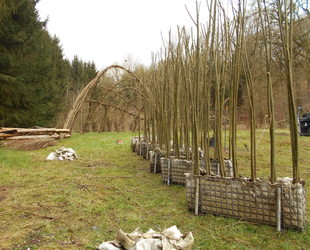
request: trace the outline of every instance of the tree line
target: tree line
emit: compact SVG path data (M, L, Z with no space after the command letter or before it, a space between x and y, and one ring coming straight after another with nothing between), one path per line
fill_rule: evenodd
M187 159L193 159L194 174L199 175L200 156L205 155L207 173L210 173L210 139L215 139L215 147L212 155L219 163L220 175L225 177L224 157L231 159L235 178L239 176L237 148L237 127L244 118L250 129L250 160L251 180L256 182L257 176L256 159L257 138L256 131L260 112L266 120L265 125L269 127L270 147L270 176L272 184L276 181L277 175L275 161L276 157L275 142L275 129L280 126L279 113L284 114L285 121L284 125L290 129L291 147L294 183L300 181L298 150L297 117L297 105L309 105L309 58L309 13L301 13L302 9L297 0L253 0L254 8L250 10L245 0L239 0L232 4L233 19L228 16L221 0L213 0L208 7L209 19L206 24L201 24L199 4L197 4L196 17L190 14L196 29L194 32L185 28L178 28L176 38L170 34L160 53L155 54L152 66L141 75L144 84L140 86L143 109L143 122L141 122L144 139L161 148L168 158L172 154L178 157L183 153ZM225 150L226 132L223 128L228 121L228 150ZM303 98L304 93L308 94Z
M88 81L96 76L97 72L96 65L92 62L84 62L76 56L70 61L64 58L60 42L56 36L52 37L46 29L47 20L41 21L36 8L37 0L0 0L0 126L13 127L50 126L54 126L59 118L59 114L65 111L72 102L76 94Z
M290 112L287 108L288 104L285 67L286 53L283 53L283 38L284 30L280 31L285 17L285 1L275 0L250 0L241 2L244 6L244 14L240 18L242 22L242 32L242 55L240 49L234 47L238 41L234 33L236 22L236 9L232 10L234 17L228 16L224 12L219 14L226 17L213 27L211 21L199 24L200 39L198 46L192 31L186 27L179 27L175 33L171 31L168 39L158 53L153 54L153 64L147 68L142 65L126 65L143 81L145 85L149 85L153 95L157 93L156 101L166 97L165 103L171 108L170 102L180 97L182 101L178 108L185 103L187 94L179 97L182 87L182 82L177 74L185 74L186 70L193 69L196 73L188 73L187 78L196 75L201 85L206 80L211 81L208 89L198 89L199 98L203 100L202 109L209 105L208 109L213 115L217 110L216 105L222 108L221 112L226 115L229 113L229 104L232 105L232 94L234 98L236 123L246 128L255 127L267 128L271 126L275 128L284 127L289 127ZM144 113L143 103L137 96L135 91L131 91L127 86L135 86L133 79L124 72L117 77L104 79L105 83L101 84L103 93L118 81L121 95L127 98L127 102L112 90L111 95L99 94L95 97L90 97L92 103L87 102L78 118L79 124L76 129L82 131L100 131L124 129L123 124L127 124L126 128L138 129L140 120L130 116L125 119L121 110L128 109L128 104L132 100L135 105L130 105L130 109L138 114L141 109ZM286 12L292 13L291 32L292 41L290 43L293 83L296 106L302 106L310 111L310 73L309 68L310 56L310 17L305 1L293 1L293 7L286 6ZM220 81L222 85L218 86L214 84L215 73L208 73L215 63L214 58L215 52L218 65L217 72L222 75L225 70L226 77ZM208 41L207 37L211 35L212 29L226 34L218 41L214 39ZM185 109L176 120L179 125L179 120L187 116L191 120L191 114L185 114ZM199 71L196 67L197 52L199 52ZM98 105L100 103L118 105L118 108L114 108L110 105ZM219 97L215 96L221 89L226 89ZM234 81L234 93L230 92L233 87L228 85ZM227 36L227 47L222 46ZM178 89L175 93L171 93L170 88ZM218 100L224 101L223 105L215 102ZM278 11L279 5L284 7L282 11ZM167 115L171 120L173 116L169 113ZM87 112L91 112L93 114L88 117ZM256 121L250 122L254 116ZM212 14L210 7L207 11ZM105 120L109 123L105 127ZM214 1L208 1L214 5ZM177 112L171 110L172 114ZM238 65L234 61L239 61ZM202 121L202 117L197 117Z
M40 21L35 6L38 1L32 0L0 0L0 126L10 126L27 127L36 125L41 126L62 126L66 115L79 91L92 79L96 76L97 70L95 64L91 62L83 62L77 56L71 61L64 59L59 39L49 35L46 29L46 21ZM248 1L243 19L244 25L243 51L247 51L247 56L239 65L231 63L232 59L227 58L232 73L228 75L226 82L234 79L237 88L234 94L236 103L238 124L244 122L248 125L251 115L256 117L256 126L268 126L268 119L270 111L267 105L268 99L266 81L266 71L272 73L272 87L276 97L274 101L274 120L277 126L288 126L289 113L287 109L287 89L284 84L285 78L284 58L281 45L281 37L278 25L280 16L277 15L277 1L271 0ZM135 90L135 80L126 73L120 74L116 72L114 76L106 76L90 94L78 117L75 127L75 131L101 131L139 129L139 120L127 112L144 113L143 102L139 99ZM191 67L195 68L194 62L197 58L195 47L200 48L199 81L203 82L206 69L212 65L213 54L205 54L204 47L217 46L213 40L206 44L206 35L211 32L210 20L207 24L201 24L199 46L192 43L191 31L184 27L179 27L178 32L168 43L163 45L162 53L154 54L154 64L147 68L142 65L137 65L132 68L126 65L147 84L151 82L155 92L163 78L171 79L171 84L178 84L177 94L182 87L179 78L175 74L179 69L179 74L185 73L184 69ZM298 106L302 105L309 109L310 105L309 56L310 47L309 28L310 20L306 5L299 1L294 1L295 7L292 40L293 69L296 100ZM202 95L202 99L209 98L210 106L210 112L216 108L216 85L210 84L208 97ZM230 93L230 88L226 87L222 97L225 102L223 113L227 113ZM231 37L233 23L227 19L226 36ZM248 82L253 85L254 92L248 92ZM224 53L223 48L219 47L214 53ZM231 48L227 48L232 53L238 53ZM217 60L220 65L221 57L217 55ZM232 44L237 43L232 36ZM182 53L181 48L188 47ZM177 97L171 96L170 101ZM111 89L117 83L117 88ZM254 102L255 108L250 108ZM166 88L163 93L167 96Z

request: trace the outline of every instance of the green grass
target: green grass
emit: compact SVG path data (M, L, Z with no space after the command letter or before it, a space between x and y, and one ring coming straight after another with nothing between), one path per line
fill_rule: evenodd
M303 232L287 231L278 234L273 227L253 224L237 220L209 215L195 216L187 210L184 187L162 185L161 176L149 173L149 163L130 151L131 133L89 133L87 134L74 134L72 138L61 141L55 146L36 151L18 151L0 147L0 249L73 249L93 249L103 241L114 239L115 232L119 229L129 232L139 227L143 230L150 228L161 230L176 224L182 232L192 231L195 239L195 249L307 249L310 245L310 232L308 228ZM291 176L290 149L288 130L277 131L277 167L280 176ZM258 134L258 176L267 178L269 174L268 165L269 159L268 132L260 130ZM49 153L62 145L77 150L79 161L69 162L48 162L44 160ZM310 137L300 137L301 177L310 182ZM238 154L241 174L249 175L249 154L240 142ZM240 131L239 141L248 144L248 131ZM115 143L120 137L125 142L122 146Z

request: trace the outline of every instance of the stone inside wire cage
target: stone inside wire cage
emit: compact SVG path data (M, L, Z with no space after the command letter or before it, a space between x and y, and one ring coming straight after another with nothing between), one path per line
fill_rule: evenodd
M236 179L219 177L201 176L199 188L199 213L211 214L232 217L261 224L276 225L276 188L280 186L282 190L281 195L281 224L283 228L287 228L300 230L304 229L306 221L306 208L305 191L302 184L294 184L290 181L280 181L273 185L266 181L250 182L245 178ZM195 177L191 175L187 175L186 182L186 196L189 210L194 210L195 204Z

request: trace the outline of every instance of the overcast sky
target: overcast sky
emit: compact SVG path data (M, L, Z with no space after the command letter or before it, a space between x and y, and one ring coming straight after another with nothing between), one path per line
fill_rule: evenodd
M123 64L125 59L129 56L139 63L149 65L151 61L151 52L158 51L162 45L161 31L166 37L170 28L176 30L177 25L190 27L193 26L192 22L186 11L185 4L191 12L195 14L195 0L41 0L37 6L41 19L49 18L47 28L51 35L56 35L60 40L66 58L71 59L76 55L85 61L94 61L99 70L114 63ZM202 5L201 10L202 20L207 14L207 8Z

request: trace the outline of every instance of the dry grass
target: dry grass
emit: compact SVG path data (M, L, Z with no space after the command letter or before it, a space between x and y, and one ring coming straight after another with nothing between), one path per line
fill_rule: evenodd
M8 147L12 149L19 150L34 150L43 149L56 144L56 140L52 138L49 138L45 139L41 139L23 140L10 140L6 141L1 145Z
M166 186L162 184L160 175L149 173L149 163L130 151L131 133L89 133L87 134L74 134L72 138L61 141L56 146L36 151L23 151L0 148L0 185L6 190L2 192L0 187L0 249L82 249L93 249L103 241L113 239L116 231L120 228L126 231L131 231L138 227L145 231L149 228L160 231L175 224L183 232L192 231L195 238L195 249L298 249L307 249L310 244L310 232L308 228L302 233L291 231L277 233L273 227L253 224L237 220L209 215L195 216L187 210L184 186ZM286 131L278 131L277 142L279 146L277 152L277 164L279 176L291 176L290 152L289 136ZM49 153L62 145L66 147L71 147L77 151L80 160L71 162L48 162L44 160ZM259 176L268 177L268 133L264 133L258 144L258 161ZM300 137L301 176L308 182L310 181L310 165L309 148L310 142L308 137ZM238 136L240 141L239 161L242 172L245 176L249 172L247 162L249 154L241 144L248 142L248 131L241 131ZM125 142L121 146L115 142L120 138Z

